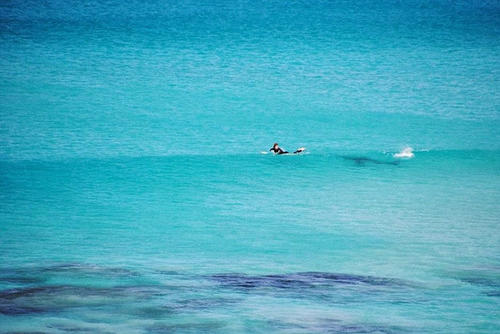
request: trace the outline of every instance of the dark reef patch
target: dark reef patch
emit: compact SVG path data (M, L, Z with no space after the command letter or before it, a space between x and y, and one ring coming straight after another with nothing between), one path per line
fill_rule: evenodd
M96 331L95 329L87 327L78 327L69 325L59 324L54 324L46 326L49 328L54 330L72 333L95 333Z
M378 277L335 273L317 272L304 272L300 273L265 275L248 275L235 273L217 274L210 276L210 279L214 280L224 286L247 289L266 287L281 289L300 289L326 286L349 285L384 286L389 286L393 287L402 286L409 286L409 284L401 280Z
M38 332L22 331L11 331L9 332L5 332L5 334L46 334L46 332L40 332L36 331Z
M293 323L276 320L267 322L270 327L276 330L290 330L293 332L299 331L301 333L354 333L361 334L376 333L381 334L404 333L411 332L410 330L404 327L370 323L351 323L335 319L329 319L319 318L309 322Z
M4 283L23 284L39 284L45 282L46 280L45 278L38 275L32 270L21 268L0 268L0 282Z
M91 277L107 281L115 279L120 280L127 278L135 279L140 276L138 273L124 268L108 267L86 264L68 263L70 264L59 264L47 266L33 266L16 268L8 267L0 268L0 283L4 283L8 286L18 286L35 285L39 286L45 284L54 278L68 278L80 280L85 280Z
M249 294L291 298L299 303L307 300L329 305L357 303L369 300L397 302L415 302L415 296L408 290L416 286L406 281L383 277L324 272L302 272L282 274L252 275L241 273L224 273L207 275L151 270L152 276L143 275L123 268L112 268L83 264L63 264L59 265L10 268L0 272L5 277L40 277L46 280L19 279L13 286L9 281L0 292L0 315L15 317L29 315L40 317L57 315L64 318L66 314L88 310L90 314L106 312L110 315L126 313L131 319L148 320L143 331L151 333L174 333L225 332L228 324L222 321L190 321L186 316L237 309ZM391 328L374 325L354 325L332 320L305 321L292 323L263 319L262 325L272 329L289 329L307 332L392 333ZM55 323L53 329L59 331L88 331L85 327ZM177 319L181 322L170 322Z
M58 264L46 267L39 268L39 272L59 274L70 273L92 275L103 275L109 277L138 276L138 273L131 270L125 268L113 267L108 267L96 265L87 264L69 263L64 264Z
M500 291L488 291L490 292L486 292L485 294L490 297L500 297Z
M468 276L470 277L463 277L459 279L463 282L465 282L474 285L482 286L487 287L491 287L498 288L500 285L500 283L498 279L494 279L489 277L473 276Z
M352 333L363 334L376 333L383 334L402 333L407 331L400 327L366 323L368 324L359 324L345 323L337 321L331 320L323 320L318 323L317 328L317 332L326 333Z
M167 304L167 306L174 310L184 311L187 310L193 310L197 311L206 309L207 310L220 307L229 307L235 304L239 300L227 298L222 298L210 297L208 298L196 298L182 299L176 300Z
M476 286L482 288L483 291L482 294L489 297L500 297L500 272L498 267L488 268L478 268L471 270L467 270L459 272L454 274L454 278L459 280L462 282Z
M146 306L144 307L139 307L130 311L130 314L134 315L142 319L151 319L160 320L170 316L176 312L168 306Z
M0 282L10 283L17 284L39 284L45 282L45 279L41 278L32 277L14 276L0 276Z
M9 315L17 315L52 312L60 311L68 308L85 306L88 307L99 306L136 300L140 300L149 299L165 293L160 287L152 286L136 286L114 287L109 288L87 287L67 285L59 285L55 286L45 286L8 289L0 291L0 314Z
M149 326L146 330L147 333L169 333L167 334L174 333L212 333L220 331L225 327L226 327L226 323L218 321L210 321L212 322L196 323L185 323L171 324L159 323Z

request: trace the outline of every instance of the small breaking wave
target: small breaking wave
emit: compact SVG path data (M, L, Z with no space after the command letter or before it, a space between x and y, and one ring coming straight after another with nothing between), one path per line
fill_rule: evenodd
M409 147L405 147L401 152L393 154L393 157L396 158L405 158L409 159L414 157L413 148Z

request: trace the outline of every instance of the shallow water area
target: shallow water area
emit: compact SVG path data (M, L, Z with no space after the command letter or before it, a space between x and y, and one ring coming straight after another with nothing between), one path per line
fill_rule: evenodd
M499 9L497 1L256 1L165 2L53 1L9 1L0 3L0 333L438 333L494 333L500 331L500 241L498 227L500 214ZM273 155L267 150L275 142L290 152L305 146L301 154Z
M10 198L4 198L2 215L9 223L4 230L11 238L2 242L1 249L5 259L1 274L0 312L8 329L24 331L42 328L46 331L63 331L69 328L91 331L184 332L270 331L285 332L396 332L447 331L453 321L455 331L468 331L471 327L487 332L498 325L493 313L498 303L499 271L496 265L498 241L495 233L499 182L496 174L499 161L497 152L430 152L417 152L414 159L397 160L390 154L339 154L291 156L254 155L149 157L55 162L15 162L2 164L5 184L9 186ZM297 175L305 172L308 176L284 182L268 182L288 173ZM279 208L271 203L280 197Z

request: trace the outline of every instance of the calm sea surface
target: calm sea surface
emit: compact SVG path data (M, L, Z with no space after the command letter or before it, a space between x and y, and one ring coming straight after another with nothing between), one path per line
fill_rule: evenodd
M274 1L56 1L5 1L0 2L0 332L170 333L499 333L500 327L500 1ZM276 140L286 149L307 148L303 155L274 156L267 151ZM414 157L398 158L395 154L412 147Z

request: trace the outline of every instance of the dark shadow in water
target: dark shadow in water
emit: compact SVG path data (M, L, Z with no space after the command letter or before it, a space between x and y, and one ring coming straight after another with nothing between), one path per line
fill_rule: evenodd
M172 310L169 306L158 305L156 306L147 306L143 307L141 306L127 311L130 315L134 315L142 319L153 319L158 320L165 319L175 314L175 310Z
M133 271L124 268L108 267L94 265L78 264L74 264L60 264L51 266L37 267L13 268L0 268L0 282L16 284L40 284L46 282L49 277L60 275L66 276L70 275L81 278L85 277L94 276L107 279L111 278L136 277L140 275Z
M0 282L18 284L38 284L42 283L46 281L47 280L43 278L29 277L13 274L15 275L5 276L0 276Z
M470 277L461 277L460 280L467 283L480 286L498 288L500 285L500 283L498 279L490 278L491 277L472 276L468 276Z
M162 287L152 286L130 286L105 288L89 287L66 285L58 285L56 286L44 286L9 289L0 291L0 314L9 315L18 315L50 312L54 312L73 307L91 307L153 298L167 293Z
M168 303L165 305L173 310L177 310L181 311L188 310L202 310L206 309L209 310L214 308L223 307L229 307L232 305L236 304L239 300L235 298L230 298L209 297L205 298L199 298L179 299Z
M168 286L163 284L142 284L133 279L133 284L107 287L99 287L83 285L51 285L37 284L37 279L23 279L40 276L45 277L62 279L66 278L104 276L107 282L124 283L126 277L140 275L135 272L119 268L111 268L89 265L66 264L45 267L17 268L0 271L0 276L15 278L23 287L0 290L0 314L13 316L63 312L72 308L102 310L112 316L113 312L126 312L131 317L150 320L144 331L149 333L204 332L226 332L227 322L210 321L204 322L182 322L185 317L178 317L179 314L201 314L217 309L221 310L236 309L244 296L234 297L235 293L231 289L240 289L239 293L259 293L258 288L269 288L272 292L285 293L289 297L300 299L309 298L319 298L320 302L348 303L352 301L359 302L359 297L368 298L379 296L385 301L401 302L401 291L397 290L396 295L390 295L391 290L412 287L407 281L381 277L322 272L305 272L269 275L249 275L238 273L217 274L208 276L200 276L166 271L161 273L167 276L173 275L177 281L188 280L186 284ZM271 330L288 329L311 333L337 332L348 333L391 333L404 331L377 324L349 324L344 321L328 319L312 319L306 322L289 323L285 321L263 319L263 326ZM85 327L79 328L63 324L53 324L48 327L61 331L86 331ZM340 295L335 293L336 289L343 291ZM169 281L168 277L163 277L162 281ZM355 292L345 294L347 290ZM262 329L257 325L256 331Z
M209 321L211 322L197 323L188 323L168 324L160 323L154 324L150 326L146 329L146 333L169 333L167 334L176 333L204 333L225 332L221 330L226 326L226 323L217 321Z
M6 332L3 334L46 334L46 332L37 332L21 331L12 331L10 332Z
M491 269L487 270L483 270L467 271L459 274L457 278L461 281L469 284L477 286L482 287L489 290L482 293L489 297L500 297L500 276L498 273L498 269Z
M322 286L347 285L387 286L409 286L409 284L400 280L370 276L366 276L334 273L314 272L270 275L263 275L253 276L235 273L221 274L212 275L210 278L218 282L224 286L247 289L263 287L269 287L281 289L299 289Z
M45 282L46 278L42 277L35 271L31 269L17 268L0 268L0 282L4 283L23 284L39 284Z
M103 332L96 330L96 328L87 327L83 327L79 326L79 327L61 323L57 323L53 324L47 325L47 327L58 332L62 332L81 333L110 333L108 332Z
M485 294L490 297L500 297L500 291L488 291L490 292L486 292Z
M164 285L121 286L104 288L67 285L59 285L55 286L39 286L0 290L0 314L12 316L63 311L68 308L81 307L97 307L124 304L131 307L128 312L142 319L160 319L175 313L188 312L228 307L233 305L239 300L234 298L222 298L216 297L179 299L173 300L166 298L172 294L172 288ZM144 301L162 300L161 305L144 307ZM203 287L199 287L200 291L203 291ZM134 303L138 307L133 307ZM193 290L192 286L188 289Z
M73 273L78 274L95 275L117 277L125 276L129 277L134 276L139 276L139 274L131 270L123 268L115 267L109 267L94 265L86 264L68 263L66 264L60 264L44 267L39 268L39 271L43 273L51 273L56 274Z
M392 165L399 165L399 161L387 161L375 159L367 157L357 156L341 156L343 159L355 162L356 165L360 166L364 166L369 163L375 164Z
M377 334L404 333L409 332L409 330L399 326L392 326L369 323L363 324L355 324L335 319L315 319L314 321L303 324L289 323L281 321L272 321L268 322L271 327L280 330L284 329L299 330L304 333L379 333Z
M307 272L303 273L299 273L276 275L269 275L251 276L243 274L220 274L212 275L211 278L224 285L247 288L262 287L266 286L283 289L296 288L311 287L319 285L358 284L363 284L375 286L407 286L408 284L400 280L380 277L343 274L316 272Z

